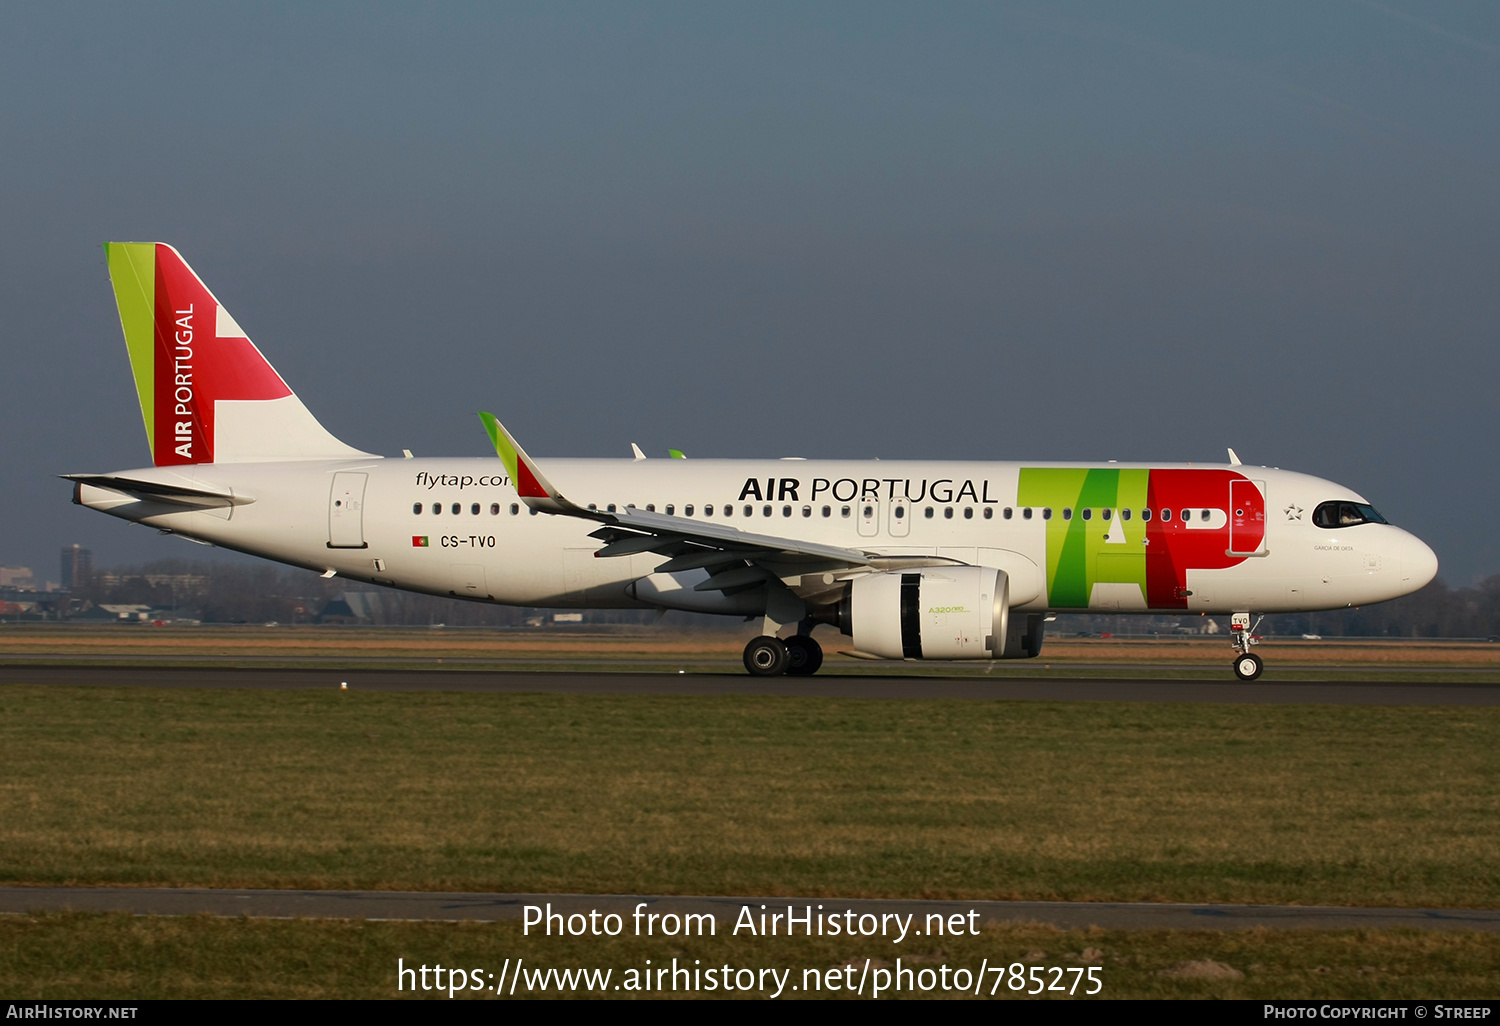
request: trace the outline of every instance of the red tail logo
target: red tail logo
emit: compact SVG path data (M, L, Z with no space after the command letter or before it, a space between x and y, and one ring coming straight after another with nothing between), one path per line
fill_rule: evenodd
M271 400L291 395L291 391L198 278L170 247L156 245L155 304L155 461L157 465L213 463L215 403L220 400Z

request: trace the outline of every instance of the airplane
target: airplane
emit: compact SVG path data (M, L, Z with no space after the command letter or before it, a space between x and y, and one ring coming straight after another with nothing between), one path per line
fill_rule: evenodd
M852 637L853 655L879 659L983 661L1037 657L1049 618L1072 611L1228 614L1234 673L1246 682L1261 676L1264 661L1252 649L1259 614L1354 607L1412 593L1436 577L1438 559L1423 541L1386 521L1362 495L1310 475L1243 464L1230 448L1228 464L899 461L646 459L635 445L631 459L533 459L492 414L479 414L499 458L387 458L351 447L326 431L174 248L164 243L108 243L105 251L154 466L110 473L71 475L74 503L166 532L334 576L440 596L516 606L680 610L761 620L761 634L746 645L742 662L754 676L809 675L824 661L812 630L824 624Z

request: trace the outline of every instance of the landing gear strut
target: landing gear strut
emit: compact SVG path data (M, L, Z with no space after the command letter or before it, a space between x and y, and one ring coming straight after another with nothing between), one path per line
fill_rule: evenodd
M1239 679L1249 682L1257 679L1263 671L1264 665L1262 658L1250 651L1251 646L1258 642L1253 635L1254 628L1258 627L1260 620L1256 619L1254 627L1251 622L1251 613L1232 613L1230 630L1231 642L1237 653L1233 663L1234 672Z

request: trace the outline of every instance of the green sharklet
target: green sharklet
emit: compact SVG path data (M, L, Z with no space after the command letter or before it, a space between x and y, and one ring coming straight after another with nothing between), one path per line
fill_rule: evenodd
M154 311L155 289L155 243L104 243L110 277L114 290L150 448L154 457L155 449L154 434L155 332Z
M1128 507L1135 515L1146 505L1149 471L1144 469L1078 468L1022 468L1019 480L1017 505L1052 509L1052 518L1046 521L1046 568L1048 605L1057 608L1089 608L1095 583L1137 585L1144 600L1146 581L1144 538L1145 526L1139 519L1120 520L1119 509ZM1086 521L1080 513L1085 508L1093 510L1092 518ZM1105 520L1100 511L1111 509L1111 520ZM1073 511L1072 519L1064 519L1065 508Z
M519 482L518 465L519 461L517 451L504 430L492 413L480 412L479 416L498 455L507 471L512 482Z

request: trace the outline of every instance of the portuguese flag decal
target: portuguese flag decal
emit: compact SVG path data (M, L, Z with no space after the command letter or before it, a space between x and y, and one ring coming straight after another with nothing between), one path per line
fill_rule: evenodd
M412 536L412 543L413 547L429 547L429 540L428 536Z

